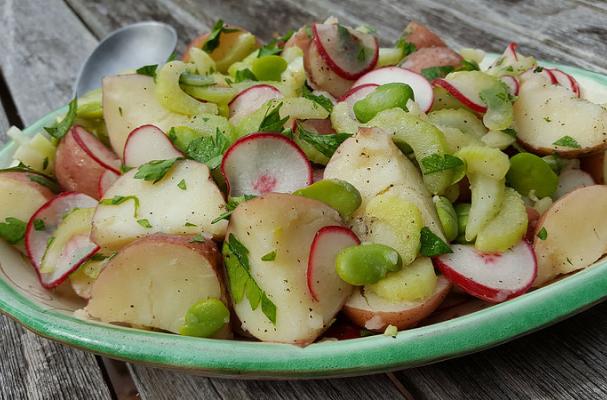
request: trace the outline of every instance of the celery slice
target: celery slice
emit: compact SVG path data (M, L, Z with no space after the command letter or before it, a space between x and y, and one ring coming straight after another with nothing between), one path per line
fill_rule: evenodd
M387 273L387 276L376 283L365 286L365 290L369 290L381 297L395 302L408 301L419 301L431 296L435 289L437 281L437 277L432 263L429 257L418 257L412 264L403 267L400 271Z
M475 239L482 228L488 222L496 216L500 209L504 197L505 183L505 179L494 179L478 173L476 174L469 174L468 178L470 182L471 196L471 206L465 233L465 240L470 241Z

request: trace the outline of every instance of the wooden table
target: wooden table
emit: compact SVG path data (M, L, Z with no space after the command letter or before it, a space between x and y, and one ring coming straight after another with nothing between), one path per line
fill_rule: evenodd
M412 18L427 23L455 48L474 46L499 53L509 41L518 41L523 52L548 60L566 63L607 74L607 3L582 0L553 1L483 0L459 1L420 0L408 1L386 0L363 1L291 0L160 0L156 1L42 0L2 0L0 24L0 131L4 132L9 125L27 126L48 112L66 103L70 96L72 84L82 63L101 38L118 27L138 21L157 20L172 24L180 34L179 50L197 33L206 31L217 18L248 28L267 41L272 35L333 14L351 26L366 23L376 27L380 36L391 42ZM527 398L590 399L607 398L607 304L603 304L555 326L482 353L411 370L358 378L296 382L244 381L213 379L111 361L37 337L3 316L0 320L0 397L8 399L127 399L140 397L146 399L255 399L268 398L351 399L355 398L484 399L518 399Z

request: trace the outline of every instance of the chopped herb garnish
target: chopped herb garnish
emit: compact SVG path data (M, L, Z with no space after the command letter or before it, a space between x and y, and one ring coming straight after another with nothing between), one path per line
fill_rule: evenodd
M248 257L249 251L232 233L224 243L223 249L230 290L234 303L237 304L246 297L252 309L255 310L261 304L262 313L274 324L276 324L276 306L268 297L266 293L261 289L250 273L250 266Z
M163 179L166 174L179 158L164 160L154 160L140 166L137 172L134 177L136 179L142 179L146 181L150 181L154 184Z
M258 81L258 80L254 74L250 69L246 68L245 69L239 70L236 72L235 77L235 83L237 83L249 80L252 81Z
M544 226L543 226L539 232L538 231L537 237L542 240L546 240L548 233Z
M250 200L257 196L251 195L244 195L242 196L232 197L228 199L226 206L227 211L223 213L212 221L211 224L214 224L222 220L227 220L240 203Z
M330 158L335 152L338 147L347 139L353 135L347 133L325 134L320 134L308 131L298 124L297 131L300 139L308 143L325 156Z
M223 20L219 19L214 25L212 30L209 35L207 40L201 49L207 52L211 52L219 46L221 33L226 33L235 32L239 29L230 29L225 27Z
M142 75L153 77L155 77L158 66L157 64L154 64L150 65L146 65L139 68L136 71L137 74Z
M420 162L422 171L424 175L426 175L446 170L460 167L464 165L463 161L457 157L447 154L440 155L436 153L429 156L424 157Z
M186 222L184 226L187 227L197 227L197 225L189 222Z
M553 143L553 145L564 146L562 147L578 148L582 148L579 144L575 139L570 136L567 135L562 137Z
M539 66L538 66L532 71L535 73L539 73L543 71L544 69L543 67Z
M423 227L421 231L421 235L420 239L421 243L420 253L424 256L429 257L437 256L442 254L451 253L452 251L448 244L436 235L427 227Z
M480 66L479 65L476 61L470 60L463 60L461 64L457 69L457 71L476 71L480 70Z
M33 169L20 162L18 166L11 167L4 169L0 169L0 173L5 172L22 172L26 173L27 178L36 183L46 187L55 193L60 193L62 190L58 183L51 177Z
M416 47L414 43L409 42L403 38L400 38L395 44L395 48L400 48L402 51L402 56L405 57L416 51Z
M34 229L37 231L42 231L46 229L46 227L45 222L41 219L35 219L33 223Z
M271 55L277 55L281 53L283 48L279 47L278 39L274 39L259 49L259 51L257 57L261 57Z
M546 116L542 119L545 119L543 120L549 123L551 122L551 118L547 116Z
M257 131L260 132L282 132L284 124L289 120L288 116L281 119L280 116L280 110L282 106L282 103L280 103L272 108L268 108L261 122Z
M89 260L92 261L102 261L108 258L110 258L111 257L100 253L96 253L92 256L91 256Z
M204 243L206 240L204 236L200 233L192 237L192 238L190 241L190 243Z
M512 137L515 138L517 137L517 131L511 128L508 128L501 131L506 134L507 134Z
M422 69L421 73L427 80L431 81L438 78L442 78L454 71L454 66L433 66L435 67L430 67Z
M42 168L44 170L46 170L47 169L49 165L49 161L48 157L45 157L43 161Z
M58 123L54 126L44 128L46 132L58 141L62 139L72 126L76 117L77 113L77 99L75 96L70 102L68 106L68 111L64 118Z
M120 168L121 173L123 173L123 174L128 172L133 169L134 169L134 167L130 167L125 165L121 165Z
M134 217L137 218L140 203L137 197L133 195L125 196L117 195L112 198L108 199L104 199L99 202L99 204L104 205L119 205L127 201L132 200L134 203Z
M148 219L140 219L136 222L141 226L147 229L153 228Z
M316 103L322 107L330 113L333 111L333 103L330 99L323 95L314 95L304 84L303 91L303 97L312 101Z
M183 178L178 184L177 186L182 190L187 190L187 185L185 180Z
M186 154L188 157L205 164L211 169L217 168L221 163L223 153L226 151L230 144L229 140L226 137L219 129L216 129L216 134L214 139L212 136L202 136L191 141L188 145L186 150Z
M264 261L274 261L276 258L276 252L275 250L268 253L261 257L261 260Z
M0 223L0 237L10 244L17 244L24 238L26 230L27 224L19 219L12 217L7 217L4 222Z

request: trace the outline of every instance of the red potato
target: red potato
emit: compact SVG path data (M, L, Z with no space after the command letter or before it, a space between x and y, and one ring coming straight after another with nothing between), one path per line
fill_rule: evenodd
M98 183L102 175L108 170L120 175L120 161L116 155L91 134L79 126L74 126L61 141L57 149L55 164L55 176L62 187L67 191L73 191L87 194L92 197L98 198Z
M309 30L309 27L304 26L294 33L284 45L284 49L292 47L298 47L302 50L304 54L304 58L305 58L312 40L312 36L308 34Z
M446 43L437 35L424 25L416 21L411 21L404 30L403 38L408 42L414 44L417 49L436 47L447 47Z
M389 325L393 325L399 330L401 330L413 327L420 321L428 316L438 308L449 292L452 284L443 276L439 275L434 292L431 296L420 301L411 302L407 301L399 302L392 302L377 295L370 291L366 291L362 288L357 289L345 305L343 311L348 317L353 322L360 327L376 332L383 332Z
M590 174L596 183L601 184L605 184L605 177L607 174L606 152L600 152L593 154L580 158L580 168L584 171Z
M200 242L192 240L194 236L167 235L158 233L139 239L124 248L110 260L93 285L90 300L86 308L89 315L104 322L129 324L154 328L176 333L183 324L185 314L192 305L207 298L216 298L228 305L227 294L224 284L221 256L215 243L210 240Z
M417 73L421 73L423 69L432 67L449 66L457 67L462 63L463 59L459 54L447 47L430 47L428 48L423 48L419 49L408 56L401 65L401 67L408 69Z

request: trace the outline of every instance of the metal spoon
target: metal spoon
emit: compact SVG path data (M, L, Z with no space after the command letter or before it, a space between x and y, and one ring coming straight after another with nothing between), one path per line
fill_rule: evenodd
M130 69L134 69L146 65L164 63L173 52L177 43L177 35L174 28L164 23L151 21L138 23L126 26L111 33L101 41L88 58L81 68L74 86L74 96L82 96L87 92L101 86L101 82L104 76L115 74Z

